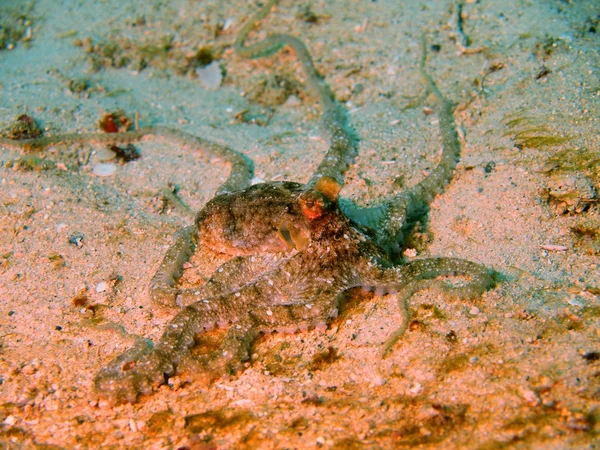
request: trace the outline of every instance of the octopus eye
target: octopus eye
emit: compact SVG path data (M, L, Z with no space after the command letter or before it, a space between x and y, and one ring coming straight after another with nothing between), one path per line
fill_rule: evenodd
M303 215L309 220L313 220L319 218L324 214L326 207L324 199L317 193L312 192L308 192L300 198L300 204Z
M306 219L310 220L314 220L324 215L327 210L331 210L333 206L337 203L338 198L342 185L333 178L324 176L315 183L314 189L304 192L299 199L301 210Z

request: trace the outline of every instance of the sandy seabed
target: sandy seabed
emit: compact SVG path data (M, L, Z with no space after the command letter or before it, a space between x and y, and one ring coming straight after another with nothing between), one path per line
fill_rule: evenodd
M428 231L432 241L416 257L453 256L483 263L504 274L505 281L476 301L451 300L434 291L419 292L411 301L411 326L387 359L380 356L384 342L396 328L400 310L393 295L367 298L344 313L327 331L263 337L244 371L211 384L186 383L177 377L134 405L109 406L99 401L93 387L94 373L141 335L156 340L173 313L150 304L147 286L176 230L191 223L191 218L161 201L160 190L178 185L181 199L197 211L229 174L227 164L159 138L146 138L138 145L142 158L116 167L114 175L99 178L92 171L102 147L85 144L54 146L40 155L54 163L43 170L20 170L20 151L0 147L0 447L9 448L269 449L506 448L600 448L600 287L598 190L600 69L599 6L595 1L429 1L316 1L306 5L283 2L257 32L287 32L303 39L337 98L344 102L361 141L359 157L347 176L343 195L368 204L419 181L435 165L441 148L436 115L417 102L423 91L417 65L420 35L426 31L430 44L429 70L445 95L457 103L456 117L464 139L462 158L451 186L432 203ZM236 31L257 5L245 2L36 0L30 8L1 1L3 28L11 21L31 26L13 48L0 51L0 123L6 129L21 113L34 117L47 133L95 131L104 112L121 109L144 125L166 125L231 146L253 159L257 179L306 181L328 146L319 136L317 104L305 94L292 53L246 62L230 50ZM199 48L209 48L226 73L221 87L206 91L189 62ZM556 193L574 177L584 182L566 198Z

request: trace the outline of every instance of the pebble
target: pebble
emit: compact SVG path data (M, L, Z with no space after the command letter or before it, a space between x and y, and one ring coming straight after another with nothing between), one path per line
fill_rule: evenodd
M116 172L117 168L115 164L106 163L102 163L94 166L92 170L93 174L97 176L106 177L113 175Z
M480 313L480 309L477 307L473 306L470 310L469 313L472 315L476 315Z
M383 377L379 375L375 375L372 379L371 381L371 385L374 386L383 386L386 382L386 381Z
M577 297L568 298L567 303L568 303L572 306L577 307L581 307L585 306L585 303L581 300L583 300L582 297L575 296Z
M413 248L406 248L403 255L409 258L413 258L417 256L417 250Z
M96 287L96 292L101 293L107 291L109 287L107 282L100 282Z

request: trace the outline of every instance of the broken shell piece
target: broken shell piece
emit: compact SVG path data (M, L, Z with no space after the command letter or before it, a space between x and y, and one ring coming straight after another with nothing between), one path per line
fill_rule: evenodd
M223 78L222 71L218 61L213 61L213 62L204 67L198 68L196 69L196 73L202 86L208 90L217 90L221 85Z
M94 166L92 170L93 174L97 176L103 177L107 177L112 175L116 172L117 168L116 165L108 163L102 163Z
M550 251L567 251L568 249L568 247L562 245L548 244L544 244L546 245L541 245L541 247L543 250Z
M113 151L107 148L103 148L96 153L96 158L100 161L104 162L105 161L109 161L115 158L117 154Z

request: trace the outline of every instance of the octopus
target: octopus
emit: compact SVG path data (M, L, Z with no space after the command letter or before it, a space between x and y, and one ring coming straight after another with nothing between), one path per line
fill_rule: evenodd
M258 43L245 45L253 26L267 15L278 0L270 0L242 27L234 46L240 57L255 58L274 53L285 46L291 47L301 63L309 90L318 100L322 109L321 123L329 142L329 147L322 161L306 184L278 180L251 185L252 169L246 157L231 149L168 128L156 127L109 135L98 134L62 135L17 141L3 139L1 143L39 149L59 142L86 141L110 142L134 140L151 133L202 147L205 151L226 158L231 164L231 175L208 203L196 215L194 224L177 232L150 284L150 297L155 304L181 308L156 343L140 338L133 347L113 359L96 374L94 382L97 393L113 403L134 402L153 391L179 373L204 373L216 376L237 371L249 360L253 343L263 333L323 330L339 315L347 291L359 287L379 294L396 293L402 314L401 324L384 345L385 355L408 328L410 297L419 290L436 286L463 298L473 298L494 287L497 278L495 270L474 262L445 257L404 260L402 256L407 240L434 197L442 193L451 180L460 156L460 142L456 129L452 103L444 97L425 68L426 53L423 39L420 69L427 91L436 99L443 149L439 163L423 181L373 207L363 207L340 196L345 173L358 151L358 140L348 123L346 111L334 100L328 87L315 68L307 48L300 40L289 35L271 35ZM183 289L178 284L185 263L197 251L210 251L226 255L228 259L200 286ZM192 351L200 338L214 329L222 329L222 337L215 348L201 354ZM460 275L462 283L449 284L442 279Z

